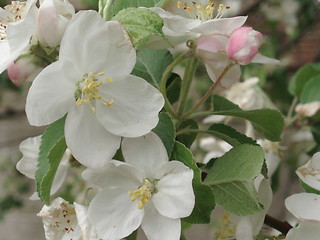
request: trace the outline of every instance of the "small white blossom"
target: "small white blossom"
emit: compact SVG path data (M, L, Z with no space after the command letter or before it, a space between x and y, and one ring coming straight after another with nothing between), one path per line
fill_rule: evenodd
M136 54L127 35L119 22L113 21L105 22L96 11L79 11L71 21L61 42L59 60L46 68L40 73L31 86L27 99L26 112L30 124L40 126L52 123L67 114L65 125L65 135L67 145L71 152L79 162L89 167L98 168L104 165L106 160L111 159L120 145L121 136L126 137L138 137L151 131L158 123L158 112L163 108L164 100L160 92L143 79L130 74L136 62Z
M162 239L171 240L178 240L180 236L181 226L180 218L186 217L190 215L193 209L195 203L195 199L192 186L193 171L180 162L176 161L169 161L165 147L157 135L153 133L149 134L139 138L124 138L122 145L123 155L127 163L113 161L104 168L97 170L86 169L83 174L84 179L100 187L100 191L94 198L89 206L88 215L89 219L95 227L100 238L111 240L119 239L128 236L141 225L142 228L149 240L158 240Z

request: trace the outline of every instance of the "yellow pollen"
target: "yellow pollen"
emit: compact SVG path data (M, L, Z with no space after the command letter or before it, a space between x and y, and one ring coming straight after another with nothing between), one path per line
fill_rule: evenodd
M144 185L139 188L139 189L133 191L129 191L128 193L130 197L131 195L131 201L133 202L137 200L138 200L138 209L143 209L145 205L146 204L147 204L152 197L153 192L155 191L155 187L153 183L152 183L147 179L144 180Z
M223 4L219 4L218 9L217 8L215 17L214 17L215 5L211 0L208 0L206 4L198 3L195 1L192 2L192 6L189 6L189 4L185 2L178 1L177 3L177 7L183 9L187 11L188 15L195 19L199 19L202 21L207 21L214 18L216 19L221 18L223 14L222 15L223 10L228 9L230 9L230 6L226 6Z
M217 240L231 239L231 237L235 236L235 231L236 227L235 226L230 220L230 214L227 212L226 212L220 217L221 225L219 226L219 230L221 231L217 231L213 234L217 237Z
M113 79L110 77L109 77L105 79L106 82L111 83L113 82Z
M104 75L104 72L100 72L96 74L92 73L85 74L83 79L81 80L77 83L78 88L75 94L76 101L76 105L79 106L83 103L88 104L91 109L93 113L96 113L96 109L91 103L92 100L102 100L104 105L109 107L110 106L114 103L114 99L108 100L103 98L99 93L99 87L104 84L103 83L102 81L97 78L100 77ZM113 78L109 78L107 79L111 79Z

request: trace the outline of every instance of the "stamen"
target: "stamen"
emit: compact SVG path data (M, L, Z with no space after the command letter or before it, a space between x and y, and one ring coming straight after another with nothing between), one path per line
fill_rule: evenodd
M95 112L96 114L96 109L91 103L92 100L101 100L105 106L109 107L113 105L114 101L113 99L107 100L109 99L104 99L99 93L99 88L102 84L103 86L103 81L99 80L98 77L102 77L105 73L104 72L100 72L96 74L92 73L84 74L83 79L78 82L77 84L78 88L76 92L75 91L76 105L78 106L82 105L82 103L88 104L94 114ZM112 77L111 79L110 77L105 79L106 81L110 83L112 82Z
M138 209L143 209L146 203L147 204L149 202L152 197L152 196L156 191L155 184L156 186L157 180L151 182L147 179L144 180L144 185L139 188L139 189L132 191L130 191L128 192L129 196L133 196L131 198L132 203L133 202L137 200L138 200Z
M221 240L234 239L235 233L235 226L230 220L230 214L227 212L226 212L220 217L221 225L219 226L219 230L221 231L217 231L213 234L217 237L217 240Z
M214 17L215 5L211 0L208 0L207 4L197 3L197 1L193 1L191 6L189 6L187 2L182 3L184 2L179 1L177 2L177 6L178 8L182 8L187 11L188 15L195 19L199 19L202 21L207 21L214 18L216 19L221 18L223 14L222 13L224 9L230 9L230 6L226 6L223 4L219 4L218 8L216 11L216 16Z

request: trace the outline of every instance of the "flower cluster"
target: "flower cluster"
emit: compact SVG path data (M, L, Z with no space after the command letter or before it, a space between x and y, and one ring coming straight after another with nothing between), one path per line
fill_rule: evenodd
M249 156L247 160L249 169L244 173L236 171L242 176L230 176L226 174L216 181L215 174L209 171L207 179L188 148L196 138L190 140L189 123L193 121L197 109L210 97L214 90L224 88L226 97L238 99L238 94L246 95L246 99L239 100L240 107L234 105L219 113L234 110L246 114L241 108L260 108L264 106L260 97L251 87L257 85L257 78L239 84L240 65L247 65L252 62L275 64L279 61L259 55L259 48L262 43L262 34L249 27L242 27L248 17L223 18L224 14L230 7L222 4L217 6L211 1L174 1L178 13L166 11L166 6L147 8L138 4L133 9L131 5L113 5L113 1L100 1L99 12L92 10L75 11L74 7L66 0L40 0L38 6L36 0L24 2L15 1L0 11L1 31L1 54L0 71L7 69L9 77L17 85L28 79L33 80L27 96L25 110L29 123L34 126L48 126L47 130L40 136L25 140L19 145L23 156L16 168L26 176L36 180L37 191L31 198L40 199L46 204L38 215L43 218L46 239L81 239L88 240L101 239L116 240L131 236L140 226L149 240L179 240L181 235L181 220L192 223L209 223L215 200L227 210L238 201L249 202L246 209L233 212L238 226L233 229L238 240L256 236L261 228L264 217L270 205L271 193L269 182L261 175L264 157L262 148L253 140L227 126L216 131L223 141L220 152L209 156L234 161L230 156L238 152L254 151L257 156ZM59 197L50 202L50 196L57 194L75 161L82 173L83 186L82 193L92 189L93 194L80 198L80 193L76 194L74 202L70 203ZM213 85L194 107L185 112L188 94L198 60L202 60ZM189 60L182 81L178 85L171 70L184 60ZM257 118L262 135L272 139L280 138L281 131L271 131ZM220 201L225 195L216 190L228 191L228 184L238 186L236 195L245 193L239 198L233 197ZM182 43L189 47L175 60L168 51ZM220 96L221 106L230 106L229 101ZM281 114L270 109L272 115L282 121ZM214 234L220 239L225 235L218 231ZM177 88L170 91L170 84ZM215 109L208 112L213 116ZM235 83L235 89L229 89Z

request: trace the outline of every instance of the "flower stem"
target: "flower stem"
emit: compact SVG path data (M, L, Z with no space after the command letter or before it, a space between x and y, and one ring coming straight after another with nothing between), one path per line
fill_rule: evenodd
M296 105L298 102L298 98L296 97L295 96L290 106L286 119L287 126L289 126L293 121L292 122L293 118L295 120L297 119L293 117L293 113Z
M180 117L183 113L185 107L186 101L189 91L193 78L194 73L195 73L198 61L199 60L195 57L194 57L190 59L189 59L187 64L183 78L180 94L179 104L178 111L178 117Z
M220 75L216 81L206 93L193 108L182 117L184 119L186 119L202 105L211 95L218 85L219 85L223 78L229 70L234 64L235 63L230 63L225 67L223 71Z
M167 97L166 93L166 89L167 81L174 67L180 63L190 55L190 52L186 52L188 53L185 53L176 58L166 69L162 77L160 84L160 90L164 98L165 102L165 103L164 107L169 114L174 118L177 118L177 115L174 110Z
M288 222L283 222L268 215L266 215L264 222L267 225L274 228L282 233L282 234L286 235L292 227Z

